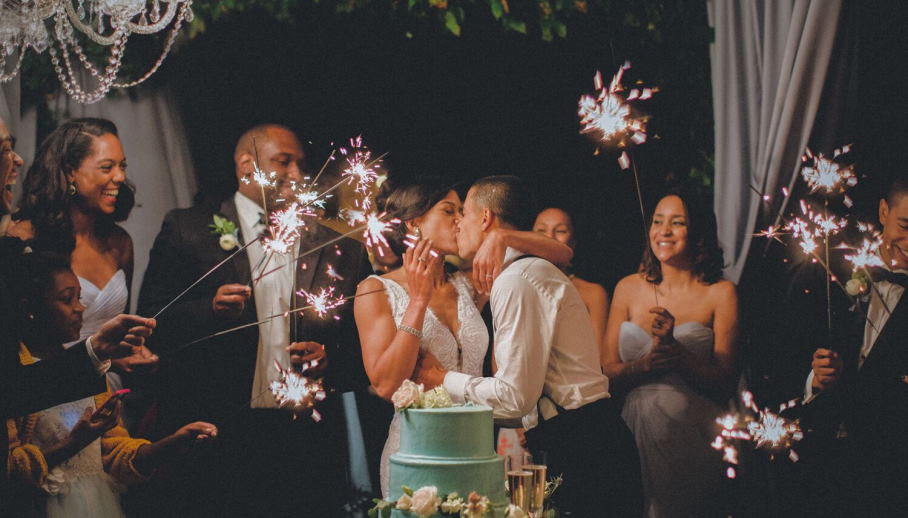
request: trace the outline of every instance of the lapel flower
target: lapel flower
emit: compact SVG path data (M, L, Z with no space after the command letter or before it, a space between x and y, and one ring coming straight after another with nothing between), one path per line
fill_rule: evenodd
M208 225L212 234L220 235L219 244L224 251L230 251L234 249L238 246L238 229L235 223L216 214L213 217L213 223Z
M866 306L869 302L871 291L871 284L872 280L866 270L861 269L854 272L851 279L846 282L845 289L849 296L854 297L854 304L851 309L853 311L858 311L862 306Z

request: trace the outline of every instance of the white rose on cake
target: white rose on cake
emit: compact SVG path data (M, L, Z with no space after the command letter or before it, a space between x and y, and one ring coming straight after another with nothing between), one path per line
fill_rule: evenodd
M396 410L402 410L419 405L421 396L423 389L422 385L419 385L408 379L406 379L393 395L391 399Z
M441 501L437 493L437 488L434 486L427 486L415 491L411 499L412 504L410 510L421 518L427 518L438 511Z

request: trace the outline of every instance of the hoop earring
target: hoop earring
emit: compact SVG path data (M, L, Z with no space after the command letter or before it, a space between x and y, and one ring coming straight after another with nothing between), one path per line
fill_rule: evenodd
M75 185L74 182L68 182L66 193L70 196L74 196L77 194L77 190Z

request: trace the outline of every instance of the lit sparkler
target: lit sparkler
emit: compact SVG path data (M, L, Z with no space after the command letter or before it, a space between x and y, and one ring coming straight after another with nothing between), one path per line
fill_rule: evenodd
M288 254L292 249L293 245L300 235L301 230L307 225L303 217L316 215L312 212L305 209L298 203L294 202L284 209L279 211L275 211L271 216L270 235L263 238L262 245L263 250L267 253Z
M582 127L581 134L593 134L601 144L622 147L626 145L628 140L636 144L641 144L646 141L646 118L633 116L629 101L650 99L654 91L653 88L633 89L625 96L621 95L624 90L621 81L624 71L630 68L631 63L627 62L618 69L607 89L603 83L601 72L597 72L594 81L595 87L598 92L596 96L582 95L578 104L578 113Z
M875 235L873 239L865 239L860 246L856 248L851 248L854 252L850 255L846 254L843 258L852 265L854 271L863 270L872 267L884 267L885 265L879 254L879 249L882 244L882 238Z
M315 407L316 403L325 399L327 395L321 379L310 378L291 368L285 370L276 360L275 367L280 375L279 379L271 382L270 389L278 404L279 408L289 408L293 413L294 419L304 412L311 411L311 418L317 422L321 420L321 416ZM302 364L302 373L318 364L317 360Z
M319 318L325 318L331 310L344 304L347 301L343 295L335 296L335 287L331 286L327 288L321 288L318 292L312 293L305 290L299 290L297 294L306 299L309 308L313 310Z
M383 255L383 249L389 246L388 242L384 235L387 232L391 230L391 226L400 223L400 220L396 218L386 221L383 220L385 213L378 215L371 213L366 216L365 229L363 233L368 246L378 250L380 255ZM378 246L380 244L383 246Z
M742 401L747 409L751 411L753 415L727 414L715 420L722 428L710 445L715 449L723 452L723 461L737 466L739 452L735 441L741 440L751 442L756 449L768 451L771 458L786 451L789 459L795 462L800 458L793 449L795 443L801 440L803 436L798 420L789 420L779 415L785 410L798 404L793 400L780 406L779 412L775 413L767 409L760 410L755 404L751 393L744 391L742 395ZM727 472L728 478L734 478L735 472L731 466Z
M840 164L821 154L814 155L808 148L801 160L805 163L801 171L801 175L809 187L811 193L820 192L829 195L843 190L848 187L856 186L857 180L853 166ZM833 158L836 158L850 151L850 145L834 150Z
M254 183L263 188L272 188L276 187L277 175L276 171L264 172L259 166L257 162L253 161L253 171L250 173L243 176L241 180L244 184L249 184Z

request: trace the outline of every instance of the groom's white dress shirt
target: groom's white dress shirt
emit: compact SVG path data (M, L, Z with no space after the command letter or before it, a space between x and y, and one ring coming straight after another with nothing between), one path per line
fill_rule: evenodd
M262 321L273 315L284 313L290 309L294 287L294 268L289 266L298 254L299 241L292 248L292 252L285 255L275 254L268 258L260 242L250 245L246 250L254 283L253 293L258 321ZM285 349L290 343L290 318L276 318L268 322L258 324L259 333L258 350L250 406L254 408L278 408L275 399L268 394L271 382L279 377L274 365L276 361L286 368L290 365L289 354ZM239 220L239 224L245 243L257 238L266 229L266 225L261 222L263 210L259 205L238 191L234 198Z
M549 419L558 414L552 402L567 410L575 409L597 400L610 397L608 379L601 371L599 350L588 311L572 282L553 264L538 258L528 258L514 262L522 253L508 248L505 258L505 267L493 285L490 301L494 328L494 354L498 370L492 378L474 377L463 373L447 372L443 384L455 402L481 404L492 408L494 417L501 422L515 423L519 420L524 428L531 429L538 424L537 402L543 419ZM543 390L548 397L540 400Z

